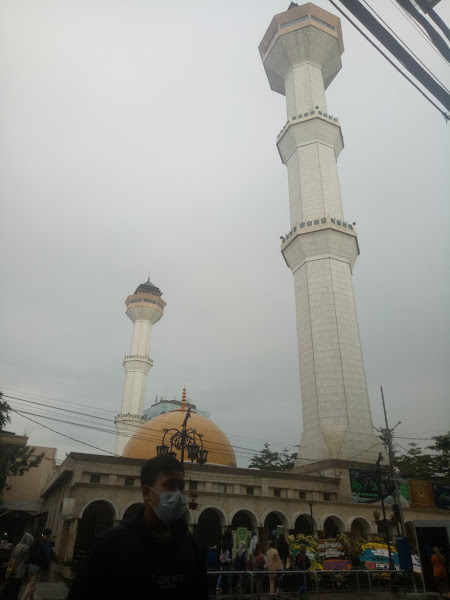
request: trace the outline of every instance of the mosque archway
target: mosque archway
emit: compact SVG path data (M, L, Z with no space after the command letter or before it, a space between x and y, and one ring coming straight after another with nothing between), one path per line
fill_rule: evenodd
M125 520L129 520L133 518L144 506L144 502L137 502L131 504L124 510L122 519L123 518Z
M267 514L263 520L263 527L261 533L260 540L262 544L263 551L267 550L268 544L273 534L276 530L278 526L283 526L287 530L290 528L288 519L284 514L279 511L272 511Z
M74 556L86 552L92 540L103 531L113 526L117 512L114 506L108 500L95 500L88 504L83 510L78 525L77 534L74 551Z
M351 519L350 526L347 528L353 538L361 537L368 540L369 535L373 534L372 526L366 518L362 517L355 517Z
M323 529L326 538L336 538L338 534L345 531L345 525L342 519L336 515L330 515L324 520Z
M300 514L296 519L294 525L294 535L300 534L309 535L313 535L314 531L313 531L315 523L314 522L314 518L311 524L311 516L306 513L304 514Z
M222 533L222 526L225 525L225 518L222 511L214 507L208 507L202 511L198 518L197 524L194 529L196 537L202 545L208 548L216 544L220 544Z
M237 527L245 527L250 531L257 528L258 524L256 515L248 509L242 509L235 512L231 520L231 524L233 529Z

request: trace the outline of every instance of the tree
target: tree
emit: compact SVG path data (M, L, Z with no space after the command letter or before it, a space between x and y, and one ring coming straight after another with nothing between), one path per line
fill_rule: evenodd
M268 442L265 442L262 450L253 456L249 464L249 468L271 471L280 471L289 469L294 467L297 452L290 453L287 447L280 452L270 450L270 446Z
M409 449L406 454L398 455L394 455L394 465L398 467L403 476L418 479L448 482L450 483L450 430L447 434L431 438L436 442L432 445L426 448L434 453L426 453L414 442L409 444Z
M3 492L11 487L6 484L7 476L21 476L30 469L38 466L44 457L44 453L35 456L35 448L31 447L8 443L0 440L0 505L3 500ZM0 435L11 419L10 414L11 409L8 403L4 400L2 392L0 392Z

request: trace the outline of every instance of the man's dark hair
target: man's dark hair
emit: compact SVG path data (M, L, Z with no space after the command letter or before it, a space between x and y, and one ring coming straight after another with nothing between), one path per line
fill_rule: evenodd
M43 535L48 536L51 534L51 529L48 528L44 529L43 534Z
M151 459L141 468L141 486L147 485L152 487L156 480L161 473L168 474L178 471L184 471L181 462L171 456L163 455Z

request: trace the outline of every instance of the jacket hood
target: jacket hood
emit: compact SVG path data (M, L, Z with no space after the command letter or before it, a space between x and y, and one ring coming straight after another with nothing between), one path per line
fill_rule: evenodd
M23 544L29 546L33 543L33 536L29 533L25 533L21 539L19 543L19 544Z

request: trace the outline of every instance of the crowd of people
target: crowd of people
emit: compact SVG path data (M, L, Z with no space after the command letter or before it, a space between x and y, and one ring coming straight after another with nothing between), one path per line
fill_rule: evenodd
M38 583L43 573L47 571L50 565L53 548L53 543L50 541L51 529L45 529L42 536L35 538L29 533L24 534L18 544L13 547L6 570L5 577L6 579L4 587L0 596L0 600L18 600L20 594L20 600L32 600Z
M177 600L182 597L205 600L209 597L207 567L210 572L220 570L215 592L221 593L224 582L229 592L242 589L248 582L253 583L258 600L262 596L265 577L269 580L271 600L279 598L284 586L284 572L292 569L296 572L300 599L306 598L307 573L312 565L304 544L300 544L294 557L283 535L277 536L277 530L273 531L265 552L257 533L253 531L248 546L243 540L235 550L230 526L217 544L209 549L207 562L201 547L189 531L184 517L187 505L184 493L184 466L172 456L158 456L144 464L141 471L141 484L144 506L132 519L122 521L120 525L107 530L96 537L77 573L68 593L67 600L122 600L126 598L139 598L145 589L148 596L166 600ZM20 600L32 600L42 574L49 568L53 547L50 529L45 529L41 537L35 538L26 532L14 548L6 537L0 541L0 550L8 552L9 560L6 572L6 583L0 595L0 600L18 600L21 592ZM449 594L446 560L436 546L431 562L436 585L441 598Z
M262 545L256 532L252 532L247 554L246 542L241 541L237 550L234 560L232 560L232 543L231 532L227 530L221 540L209 549L208 558L208 567L211 571L217 569L221 571L216 584L216 593L221 593L223 589L223 582L226 582L229 592L242 590L244 583L246 572L251 572L254 579L256 595L258 599L262 597L264 585L264 572L268 573L270 599L276 600L283 591L284 577L284 571L291 569L292 563L297 574L300 599L304 598L306 593L306 581L305 572L309 570L311 563L306 553L306 546L301 544L298 555L292 561L288 543L283 535L276 537L276 531L272 533L272 538L269 542L266 553L264 555Z

